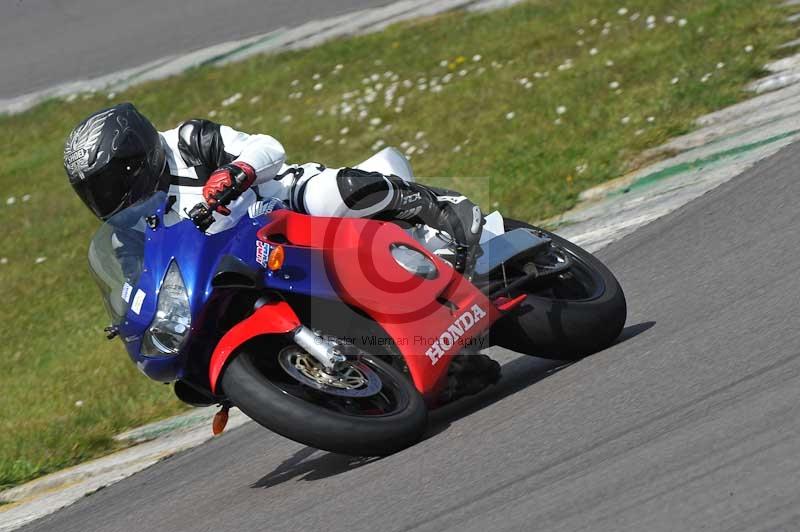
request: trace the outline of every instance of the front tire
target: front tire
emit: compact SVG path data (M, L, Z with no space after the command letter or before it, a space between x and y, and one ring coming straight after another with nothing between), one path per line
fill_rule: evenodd
M580 268L578 279L584 279L586 284L594 283L597 287L589 297L559 297L559 286L552 287L549 292L532 291L517 309L494 325L491 332L492 343L521 353L560 360L576 360L611 346L623 329L627 313L625 296L619 283L610 270L591 254L578 246L554 234L523 222L511 219L505 219L505 230L528 228L544 233L559 247L565 250L573 259L575 268Z
M396 408L389 412L368 411L361 415L350 413L346 404L329 406L325 394L293 380L277 364L265 359L266 353L257 354L252 347L243 349L228 365L222 376L223 391L233 404L264 427L295 441L327 451L356 456L379 456L391 454L414 444L422 438L427 426L427 408L421 396L409 379L384 361L371 355L363 355L359 360L381 379L383 388L381 393L395 398Z

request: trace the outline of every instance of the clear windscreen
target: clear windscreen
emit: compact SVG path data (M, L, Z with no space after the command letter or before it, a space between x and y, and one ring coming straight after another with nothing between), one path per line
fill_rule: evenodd
M119 212L104 223L98 230L90 243L88 256L90 268L103 297L105 306L115 326L123 320L132 301L133 293L143 269L144 257L145 231L147 227L145 218L155 213L158 208L164 206L166 201L166 192L159 192Z

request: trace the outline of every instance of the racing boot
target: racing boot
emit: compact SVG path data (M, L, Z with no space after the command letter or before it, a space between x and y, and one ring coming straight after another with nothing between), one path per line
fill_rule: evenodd
M480 208L463 195L450 191L438 189L407 181L395 176L388 176L394 190L393 200L384 213L394 219L404 220L413 223L422 223L440 231L445 240L451 241L453 245L453 255L441 254L442 258L450 261L458 272L462 273L470 268L477 257L478 244L484 220Z
M438 209L438 217L430 223L425 223L449 235L453 243L453 255L450 261L458 272L463 273L471 270L480 250L478 245L484 221L480 208L467 198L462 195L448 191L440 191L435 197Z
M483 225L483 218L480 208L463 195L448 190L438 189L407 181L397 176L351 168L342 168L337 175L338 188L344 202L351 211L361 216L390 221L403 221L414 224L421 223L440 231L445 240L451 241L455 252L451 260L456 270L463 273L474 259Z
M486 355L467 351L454 357L449 367L447 385L440 398L444 402L450 402L468 395L473 395L498 382L501 376L501 368L500 364Z

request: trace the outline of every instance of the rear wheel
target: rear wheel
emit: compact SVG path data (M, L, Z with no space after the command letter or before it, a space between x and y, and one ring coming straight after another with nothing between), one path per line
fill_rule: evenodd
M625 297L621 287L612 273L595 257L578 246L552 233L513 219L506 219L505 224L506 231L521 228L533 229L550 238L555 245L555 253L566 253L571 264L567 272L547 278L545 282L520 288L529 295L518 308L493 326L491 339L493 343L521 353L562 360L575 360L606 348L611 345L623 329L627 314Z
M391 454L420 441L427 425L427 409L421 396L408 378L378 357L362 353L339 365L336 371L327 374L313 357L294 344L286 345L279 349L277 357L258 351L257 344L243 350L230 362L222 376L223 391L234 405L263 426L288 438L321 449L349 455L370 456Z

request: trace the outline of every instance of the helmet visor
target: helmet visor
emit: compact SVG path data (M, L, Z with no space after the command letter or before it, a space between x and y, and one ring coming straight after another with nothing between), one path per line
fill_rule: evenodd
M152 179L150 175L151 171L144 157L136 157L123 159L114 159L104 166L102 170L72 185L87 206L100 218L105 220L112 215L148 194L154 190L144 190L151 188Z

